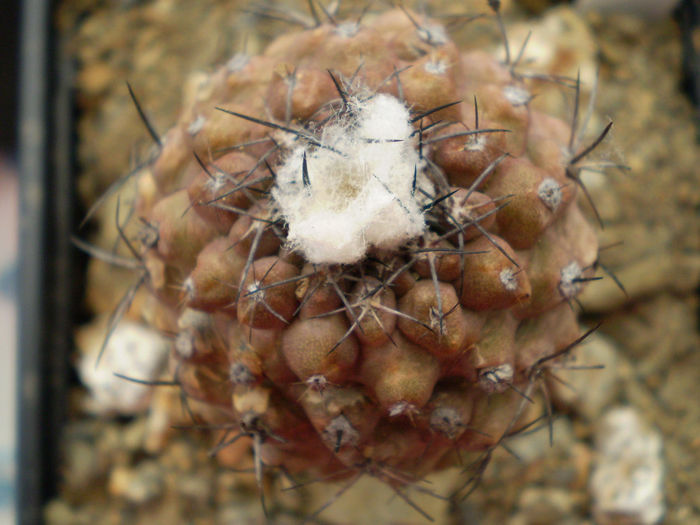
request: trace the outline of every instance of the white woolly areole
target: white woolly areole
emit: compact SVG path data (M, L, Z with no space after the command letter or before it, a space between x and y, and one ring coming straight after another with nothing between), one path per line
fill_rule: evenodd
M349 108L324 127L320 141L322 146L307 145L295 148L277 171L277 182L272 194L288 224L288 242L312 263L354 263L363 258L370 246L392 250L422 233L426 227L418 191L413 191L415 170L417 165L417 187L430 187L422 172L408 109L398 99L381 93L368 100L348 99ZM304 157L309 177L305 184L303 174Z

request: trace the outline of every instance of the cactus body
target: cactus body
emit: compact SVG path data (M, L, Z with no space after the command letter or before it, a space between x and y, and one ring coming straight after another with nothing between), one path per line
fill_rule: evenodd
M216 424L225 419L242 434L252 437L260 463L314 475L370 472L396 486L457 462L455 450L488 451L515 428L542 369L579 336L574 311L569 306L592 271L598 250L595 233L580 213L568 126L529 107L529 85L510 68L482 52L461 53L435 22L394 9L366 23L329 23L278 37L260 56L241 56L216 70L200 88L166 136L155 159L140 177L150 181L135 208L157 240L141 246L151 287L158 299L145 317L163 319L158 328L177 334L172 353L175 380L189 397L217 407ZM400 469L401 476L389 476L386 469Z

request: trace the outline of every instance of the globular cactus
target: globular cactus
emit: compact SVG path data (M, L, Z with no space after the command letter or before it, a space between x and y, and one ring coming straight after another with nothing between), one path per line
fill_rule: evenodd
M438 22L400 8L365 21L319 22L313 28L278 36L260 56L238 55L206 78L188 101L178 121L159 142L154 159L139 172L134 214L142 219L140 242L131 249L142 265L141 279L158 299L142 305L142 317L162 332L174 334L171 356L174 383L195 405L200 421L229 429L228 442L242 435L252 437L259 481L263 469L341 478L367 473L390 484L397 491L430 473L459 463L459 451L489 452L525 423L521 416L550 364L581 340L572 301L592 274L598 253L597 237L577 205L579 162L596 146L582 147L568 124L530 108L531 89L509 56L505 65L483 51L461 53Z

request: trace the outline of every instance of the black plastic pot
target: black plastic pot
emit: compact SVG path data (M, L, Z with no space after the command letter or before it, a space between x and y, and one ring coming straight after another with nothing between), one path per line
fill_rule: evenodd
M75 297L73 267L75 254L69 245L73 219L72 145L70 61L59 55L60 44L53 26L54 3L47 0L25 0L22 4L19 133L20 197L19 325L18 401L17 514L19 523L42 523L43 506L56 492L59 473L58 465L60 432L66 411L66 387Z

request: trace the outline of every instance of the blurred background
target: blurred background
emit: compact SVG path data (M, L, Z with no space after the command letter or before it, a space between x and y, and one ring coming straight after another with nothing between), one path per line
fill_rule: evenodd
M19 21L19 1L7 0L0 4L0 100L0 336L0 422L0 476L0 523L10 523L14 522L15 452L15 411L17 327L17 267L18 237L18 190L17 161L18 123Z

